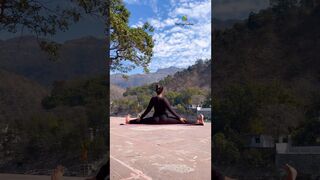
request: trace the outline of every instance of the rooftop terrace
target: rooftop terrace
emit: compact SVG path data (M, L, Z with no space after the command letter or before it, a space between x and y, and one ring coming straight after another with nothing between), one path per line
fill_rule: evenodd
M180 180L192 180L196 179L207 180L211 180L211 124L207 123L205 126L179 125L118 125L124 122L124 118L116 117L111 117L110 124L110 141L111 145L110 149L111 159L110 163L111 169L111 180L126 179L144 179L148 180L153 179L155 180L160 179L171 180L169 179Z

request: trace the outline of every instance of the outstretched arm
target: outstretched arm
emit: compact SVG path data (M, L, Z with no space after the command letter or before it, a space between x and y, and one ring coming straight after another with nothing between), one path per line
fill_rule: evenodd
M153 106L153 98L151 98L147 108L143 114L142 114L140 118L143 119L151 110Z
M166 107L172 115L173 115L177 118L180 119L181 117L171 108L170 104L167 99L164 99L166 106Z

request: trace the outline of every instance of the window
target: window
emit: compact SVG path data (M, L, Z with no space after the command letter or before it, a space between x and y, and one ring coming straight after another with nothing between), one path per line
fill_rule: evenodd
M255 143L259 144L260 142L260 137L255 137Z

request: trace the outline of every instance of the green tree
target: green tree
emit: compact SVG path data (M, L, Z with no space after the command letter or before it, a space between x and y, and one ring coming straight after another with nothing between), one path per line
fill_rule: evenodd
M240 154L239 150L233 142L228 140L223 133L218 133L213 136L213 154L215 154L213 161L220 164L228 164L237 162L240 158Z
M138 66L142 66L147 73L149 64L153 53L154 42L150 34L154 29L150 24L146 23L141 27L133 28L128 25L130 13L126 8L122 0L71 0L55 3L55 7L42 0L0 0L0 29L6 31L13 33L20 31L27 30L38 38L41 49L47 52L51 59L58 59L60 44L50 39L60 31L64 32L68 30L71 25L77 23L88 16L93 16L106 22L105 30L107 38L107 54L110 54L110 60L111 70L117 70L121 72L127 72ZM124 61L132 62L127 65ZM70 5L65 4L70 3Z
M180 104L179 103L176 107L179 113L186 113L186 111L185 107Z
M261 152L257 149L246 149L248 150L244 150L244 152L242 154L242 159L245 161L242 163L247 164L248 164L252 166L259 167L259 166L261 167L266 166L266 164L264 160L263 153Z
M166 92L166 97L170 103L174 106L174 105L178 105L177 104L176 98L179 96L179 93L174 91L170 91Z
M192 102L192 96L203 95L203 93L201 89L199 88L193 87L191 88L187 88L182 90L177 98L177 102L175 103L182 103L180 104L187 106L185 105L190 105Z
M133 69L138 66L144 67L145 72L148 72L148 64L150 63L153 52L154 42L151 35L148 33L153 33L154 29L149 23L145 23L142 27L137 27L133 28L128 25L129 21L130 13L125 7L122 0L111 0L110 17L110 32L111 34L110 39L111 43L110 52L111 57L110 58L111 70L116 70L122 72L127 72ZM125 64L124 61L130 62L129 64Z
M203 107L207 108L212 106L212 99L211 92L207 93L207 95L205 97L205 99L203 103Z
M138 101L136 102L140 104L137 105L144 107L147 107L149 103L150 99L150 96L145 94L141 94L137 96Z
M294 144L302 146L304 145L308 146L312 145L315 146L319 146L320 144L320 130L319 132L320 126L320 122L319 118L313 118L315 119L308 120L302 123L292 134L292 136Z
M73 4L68 6L65 4L57 3L54 7L47 2L40 0L0 0L0 29L13 33L17 33L19 31L27 30L38 38L40 47L48 53L51 58L57 58L58 54L59 44L53 41L44 39L42 38L49 38L55 35L59 31L67 31L71 25L80 21L80 20L88 15L98 17L105 19L108 11L108 1L94 0L70 0L67 2Z
M203 104L204 100L205 102L206 97L203 95L192 95L191 98L191 104L199 105Z
M223 94L220 99L220 97L214 100L213 112L214 116L214 120L217 124L216 127L217 131L223 131L225 126L229 126L237 132L247 132L248 124L249 120L256 116L257 108L259 107L258 100L255 98L251 88L246 85L234 85L229 87L228 87L223 90Z

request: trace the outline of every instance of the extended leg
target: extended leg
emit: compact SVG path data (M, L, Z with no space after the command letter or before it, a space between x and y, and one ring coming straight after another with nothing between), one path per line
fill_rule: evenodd
M136 119L132 119L128 121L128 124L155 124L155 122L153 118L154 117L150 117L142 119L139 121Z
M178 118L174 117L170 117L165 115L161 115L163 116L160 116L160 123L163 124L183 124L183 122L181 122Z
M109 169L110 164L109 161L101 167L98 172L96 176L86 179L87 180L105 180L109 175L110 174ZM109 179L108 177L107 179Z
M174 117L165 117L161 116L161 123L164 124L185 124L198 125L202 125L203 127L204 123L204 117L201 113L197 118L197 120L196 121L192 120L194 121L190 120L186 120L186 123L181 122L180 120Z

